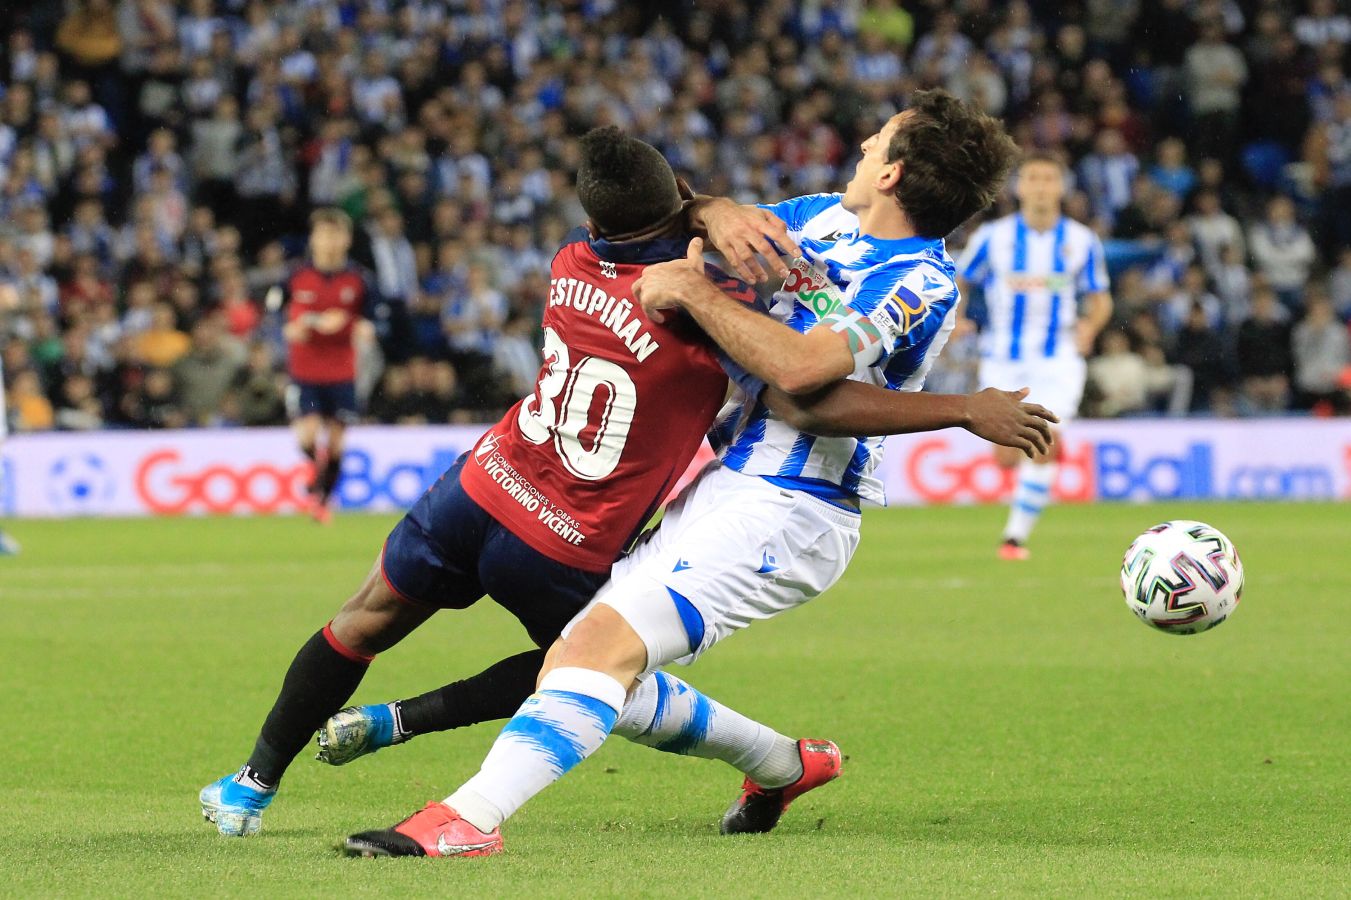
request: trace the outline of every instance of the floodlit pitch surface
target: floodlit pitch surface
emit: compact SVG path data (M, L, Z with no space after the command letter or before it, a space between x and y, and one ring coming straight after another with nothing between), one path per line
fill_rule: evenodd
M859 557L840 587L804 609L735 637L684 674L700 688L795 735L835 738L847 755L843 779L800 800L771 837L721 838L715 826L740 777L721 763L672 757L616 740L508 823L505 856L472 860L346 860L332 849L347 832L391 824L472 774L496 731L495 725L426 737L338 770L301 757L256 838L226 841L199 818L197 789L243 761L293 653L362 578L392 519L343 515L327 530L302 519L8 522L26 553L0 562L5 764L0 767L0 894L199 896L781 896L792 895L1345 896L1351 888L1351 514L1346 505L1191 505L1052 507L1035 537L1030 563L998 563L993 552L1002 509L872 510ZM1121 554L1139 530L1174 516L1207 520L1233 537L1248 568L1244 601L1231 621L1209 634L1180 638L1147 630L1123 606L1116 580ZM425 690L525 647L525 637L505 613L486 602L469 612L447 613L378 661L355 699L370 702Z

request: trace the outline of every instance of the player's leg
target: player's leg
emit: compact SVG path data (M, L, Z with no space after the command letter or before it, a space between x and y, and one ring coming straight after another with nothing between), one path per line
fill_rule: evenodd
M830 510L821 501L773 488L764 481L730 473L749 491L718 490L732 486L707 477L686 508L669 512L661 530L678 529L665 554L653 556L623 578L611 582L551 650L539 686L502 731L478 773L442 804L433 804L392 829L355 835L347 840L348 852L390 855L476 855L500 850L499 825L522 805L598 749L613 728L624 705L627 690L642 671L698 653L735 630L806 601L838 578L857 544L857 515ZM677 587L698 595L697 604ZM721 496L721 506L712 504L711 496Z
M358 418L355 382L345 382L338 384L326 386L324 402L325 452L317 474L316 492L321 506L326 508L340 481L342 460L345 448L345 436L347 426L356 422Z
M1017 475L1000 549L1001 559L1020 560L1028 558L1027 543L1044 510L1051 500L1051 492L1058 470L1061 432L1057 428L1056 439L1048 453L1029 459L1012 448L996 447L996 459L1005 469L1016 469ZM1019 385L1032 388L1027 400L1045 405L1060 417L1062 426L1073 419L1077 411L1084 387L1085 366L1080 358L1046 360L1023 371L1024 382Z
M484 594L475 570L478 548L489 516L467 500L459 486L459 464L439 480L392 530L377 564L358 593L346 603L331 623L308 641L295 658L248 762L236 776L227 776L202 791L203 810L224 834L248 834L259 829L261 811L271 800L283 772L323 722L339 710L355 690L374 655L394 645L439 608L467 608ZM438 540L428 538L435 523L450 523L436 531Z
M279 694L264 722L248 760L237 773L225 776L203 789L200 796L204 815L226 836L251 835L261 827L261 812L269 805L286 770L320 724L343 706L355 691L376 654L392 646L432 615L433 608L409 603L393 591L377 563L356 593L345 603L330 623L310 637L296 654L284 678Z
M663 752L724 761L746 776L740 794L724 816L720 827L724 834L769 832L795 798L839 776L841 759L838 747L829 740L791 738L726 706L668 672L659 671L642 680L631 692L612 733Z
M291 429L301 452L310 462L314 471L308 489L312 504L315 496L321 469L318 441L322 424L320 394L317 386L301 382L294 382L288 386L285 396L288 417L291 423Z

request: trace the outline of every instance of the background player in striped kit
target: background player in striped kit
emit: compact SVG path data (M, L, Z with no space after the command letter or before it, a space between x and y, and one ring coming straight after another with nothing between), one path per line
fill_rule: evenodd
M958 262L959 286L975 285L983 289L986 313L982 322L980 379L983 386L1030 387L1029 398L1049 408L1064 423L1075 417L1084 389L1086 370L1084 358L1112 314L1112 302L1101 240L1086 226L1066 217L1060 208L1065 189L1065 170L1058 158L1035 153L1024 158L1017 172L1015 191L1020 207L1017 213L986 224L976 231ZM1050 496L1059 444L1031 461L996 447L996 458L1006 470L1018 466L1018 477L999 553L1002 559L1027 559L1026 542Z

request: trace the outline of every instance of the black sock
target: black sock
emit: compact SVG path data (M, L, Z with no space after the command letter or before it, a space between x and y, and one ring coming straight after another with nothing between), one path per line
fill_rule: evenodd
M410 736L456 728L484 722L510 718L533 692L546 652L541 649L525 652L498 662L479 674L398 703L401 729Z
M311 637L299 651L287 672L279 695L263 726L247 764L261 783L275 787L293 759L309 742L326 719L340 710L355 691L369 666L369 660L359 661L335 650L322 630Z
M326 461L318 480L318 491L321 501L325 503L329 500L336 487L340 477L341 469L341 459L331 457Z
M317 447L313 445L301 445L300 450L311 463L312 465L313 474L307 488L309 494L312 495L316 494L320 477L320 471L318 467L318 454Z

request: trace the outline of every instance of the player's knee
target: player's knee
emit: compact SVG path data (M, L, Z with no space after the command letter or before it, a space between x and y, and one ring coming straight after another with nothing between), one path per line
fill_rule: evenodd
M585 668L606 673L622 683L627 684L647 667L647 649L641 638L617 611L602 603L594 606L550 652L551 668L567 666Z

